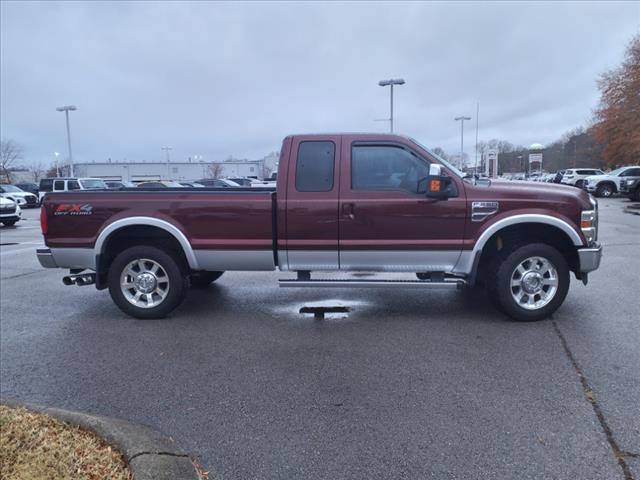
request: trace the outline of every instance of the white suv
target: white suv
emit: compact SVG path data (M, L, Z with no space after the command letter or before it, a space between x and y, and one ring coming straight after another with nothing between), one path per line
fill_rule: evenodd
M584 180L584 189L598 197L608 197L620 191L621 184L627 177L640 177L640 167L636 166L629 166L625 167L621 167L606 174L590 176Z
M569 169L565 171L561 180L561 184L576 186L576 187L581 188L583 187L584 180L589 176L605 174L602 170L598 169L588 169L578 168L576 169Z
M0 222L6 226L12 226L21 219L21 210L17 203L7 198L0 196Z
M60 192L78 190L106 190L108 188L104 180L96 178L67 178L57 177L55 178L46 178L40 180L39 191L39 198L42 199L47 192Z

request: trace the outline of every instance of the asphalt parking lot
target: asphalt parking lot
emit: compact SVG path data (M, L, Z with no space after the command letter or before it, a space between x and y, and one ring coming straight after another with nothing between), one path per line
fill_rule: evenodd
M589 479L640 478L640 292L640 216L622 213L629 201L615 198L600 201L600 239L605 247L603 262L586 287L574 279L566 302L549 321L515 324L494 311L480 292L277 289L278 273L227 273L207 291L192 291L186 302L166 320L140 321L124 316L107 295L92 288L62 285L63 270L42 270L35 257L35 248L41 243L37 210L28 210L16 228L0 227L0 397L124 418L149 425L173 437L181 448L197 456L213 478L534 478ZM351 306L351 313L320 321L299 314L300 306L318 304Z

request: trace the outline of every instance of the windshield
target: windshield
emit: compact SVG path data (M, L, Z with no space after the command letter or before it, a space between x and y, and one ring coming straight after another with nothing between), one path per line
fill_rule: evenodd
M6 192L23 192L23 190L13 185L1 185L1 188Z
M223 181L227 186L232 187L239 187L242 186L237 183L228 179L222 179L222 183Z
M80 183L84 189L105 189L107 188L105 183L103 180L95 179L82 179L84 180L80 180Z
M411 138L411 141L434 157L440 162L447 168L453 172L453 173L462 178L465 177L465 173L460 170L438 155L431 150L415 140Z
M608 175L613 176L617 176L619 175L627 169L627 167L622 167L608 173Z

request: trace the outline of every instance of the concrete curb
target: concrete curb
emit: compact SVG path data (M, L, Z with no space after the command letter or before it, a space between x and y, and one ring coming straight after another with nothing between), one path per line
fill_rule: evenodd
M3 399L1 403L13 407L23 407L38 412L44 413L63 421L94 432L109 443L119 448L124 455L135 480L198 480L202 479L189 456L177 448L171 439L150 427L115 418L78 412Z

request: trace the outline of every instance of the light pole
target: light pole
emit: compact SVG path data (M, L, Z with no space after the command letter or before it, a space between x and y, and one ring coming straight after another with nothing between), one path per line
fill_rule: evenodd
M78 107L71 105L64 106L58 107L55 109L60 112L65 112L66 122L67 135L68 145L68 149L70 168L70 177L74 177L74 171L72 153L70 133L69 111L76 111Z
M390 119L389 117L390 125L390 132L393 133L393 89L394 85L401 85L405 84L405 79L390 79L388 80L383 80L379 81L379 86L385 87L386 86L390 86Z
M461 170L463 166L463 156L464 150L463 150L464 128L464 121L467 120L471 120L471 117L463 116L458 116L460 117L455 117L455 121L461 121L461 146L460 161L460 165L459 166Z
M169 153L171 149L172 151L172 147L168 146L164 146L160 149L166 152L167 172L167 180L171 180L170 169L170 155Z

